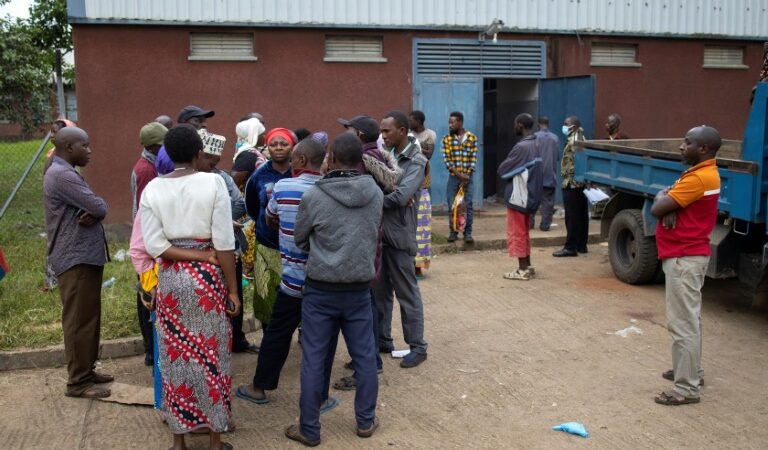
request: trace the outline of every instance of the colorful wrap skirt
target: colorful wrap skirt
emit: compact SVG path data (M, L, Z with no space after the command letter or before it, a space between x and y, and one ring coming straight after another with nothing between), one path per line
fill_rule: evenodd
M416 232L417 250L417 254L415 259L416 267L423 269L428 269L431 257L431 199L428 188L424 188L421 192L418 203L417 210L417 228Z
M223 432L227 430L231 414L231 351L232 331L230 321L226 313L227 290L220 267L204 262L162 260L159 265L156 325L160 371L162 380L163 409L170 431L175 434L187 433L199 428L208 427L214 432ZM212 249L211 241L181 240L171 240L173 246L203 250Z

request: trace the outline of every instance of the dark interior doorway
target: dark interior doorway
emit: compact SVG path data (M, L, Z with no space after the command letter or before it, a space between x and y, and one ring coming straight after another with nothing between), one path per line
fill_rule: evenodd
M484 158L483 191L486 198L494 197L504 192L496 173L497 168L518 140L514 134L514 118L520 113L529 113L536 119L538 112L539 83L537 79L506 79L486 78L484 82L484 115L483 120Z

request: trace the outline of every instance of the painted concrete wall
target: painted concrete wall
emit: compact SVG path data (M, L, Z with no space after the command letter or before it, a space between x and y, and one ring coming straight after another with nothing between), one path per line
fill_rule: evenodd
M90 133L94 157L84 173L91 186L110 203L109 223L125 223L130 217L129 175L139 153L138 131L142 125L162 113L175 117L183 106L191 103L216 110L216 116L209 120L209 130L225 135L229 141L221 168L230 168L236 120L251 110L265 115L269 127L305 128L328 131L332 138L344 130L335 119L366 113L378 118L391 109L411 110L413 93L411 43L413 37L476 39L476 33L379 30L364 33L383 35L385 63L323 63L325 34L354 34L358 31L311 29L252 29L257 62L188 62L190 31L218 31L214 28L94 25L74 25L79 124ZM624 130L634 138L682 136L687 129L702 122L719 128L725 137L740 139L747 114L747 100L758 71L762 45L756 42L734 43L746 46L745 61L750 70L702 69L703 45L711 41L649 38L622 38L552 35L507 35L503 37L547 42L549 77L597 74L596 123L601 124L609 113L618 112L624 117ZM589 67L591 41L638 43L639 68ZM427 117L428 124L448 119Z

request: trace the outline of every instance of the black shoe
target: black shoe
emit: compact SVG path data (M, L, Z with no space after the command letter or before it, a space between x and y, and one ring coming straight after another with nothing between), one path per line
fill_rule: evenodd
M464 242L467 244L473 244L474 242L474 240L471 235L464 235Z
M149 354L145 354L144 365L150 367L154 365L154 360L153 355Z
M454 232L451 232L446 240L450 243L454 242L458 240L458 234Z
M585 245L585 247L578 249L578 253L582 253L584 254L588 253L588 249Z
M380 345L379 348L379 353L383 353L382 354L386 353L390 353L395 350L394 349L393 347L385 345Z
M538 228L542 231L547 232L550 230L550 226L540 226L540 228Z
M404 357L400 364L400 368L413 368L419 365L427 359L427 354L415 353L411 352Z
M575 257L579 254L575 251L569 250L564 248L560 250L553 253L552 256L557 257Z

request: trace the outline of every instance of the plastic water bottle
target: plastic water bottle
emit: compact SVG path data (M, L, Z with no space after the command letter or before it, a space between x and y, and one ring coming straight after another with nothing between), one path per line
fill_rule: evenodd
M103 282L102 287L104 289L112 287L115 283L116 282L116 278L114 276Z

